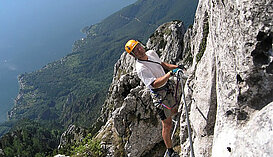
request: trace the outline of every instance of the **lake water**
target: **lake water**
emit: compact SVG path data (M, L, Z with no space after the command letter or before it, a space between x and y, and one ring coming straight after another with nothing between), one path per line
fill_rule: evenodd
M22 73L36 71L48 63L57 60L71 52L73 42L85 36L79 31L83 28L99 22L106 17L126 6L135 2L137 0L56 0L1 0L0 3L0 122L6 121L7 111L13 107L13 99L17 96L18 90L17 76Z

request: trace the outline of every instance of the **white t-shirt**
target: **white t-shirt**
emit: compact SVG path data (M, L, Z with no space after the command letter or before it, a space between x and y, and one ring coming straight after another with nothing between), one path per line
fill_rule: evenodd
M143 81L147 88L154 89L151 84L158 78L164 76L165 74L165 72L162 66L158 64L150 62L137 60L136 63L136 71L138 75L139 78ZM160 63L162 62L158 55L157 54L154 50L150 50L146 52L147 57L148 55L148 60L154 61Z

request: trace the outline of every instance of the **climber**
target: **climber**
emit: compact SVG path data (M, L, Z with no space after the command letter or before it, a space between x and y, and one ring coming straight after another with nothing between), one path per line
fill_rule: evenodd
M146 51L145 47L138 41L134 40L130 40L126 43L125 48L126 52L136 58L136 69L138 76L145 85L150 89L153 102L156 108L157 113L162 121L162 136L165 144L167 148L167 154L171 157L178 157L179 155L173 150L172 145L171 135L172 125L172 116L176 114L178 109L178 104L175 100L174 95L174 87L170 80L168 81L170 77L176 73L180 69L186 70L183 66L179 66L162 62L158 55L154 50L150 50ZM170 70L166 74L164 69Z

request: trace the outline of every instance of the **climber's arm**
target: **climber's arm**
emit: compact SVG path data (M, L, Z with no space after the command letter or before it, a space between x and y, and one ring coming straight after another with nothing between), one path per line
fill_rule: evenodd
M166 73L164 76L157 78L154 82L153 81L151 85L155 88L158 88L162 86L167 82L171 75L171 72Z
M165 62L161 62L161 65L165 68L163 69L172 70L174 69L179 67L176 65L170 64Z

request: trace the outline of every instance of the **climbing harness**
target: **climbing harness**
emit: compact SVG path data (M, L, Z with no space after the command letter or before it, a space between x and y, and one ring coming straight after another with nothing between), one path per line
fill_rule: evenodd
M188 109L185 99L184 88L183 81L181 81L181 90L182 90L181 94L182 102L184 105L186 117L187 125L188 134L190 143L190 147L191 153L190 151L191 157L195 157L194 154L192 139L191 135L191 131L189 119ZM171 139L173 139L173 137L176 131L180 116L181 115L177 115L176 118L177 116L176 120L173 120L174 124L174 128L171 136ZM187 79L188 77L184 74L182 70L178 70L176 76L179 81L181 80L179 79ZM167 156L167 149L164 156L165 157ZM181 113L180 114L183 112L181 110Z
M174 93L170 93L173 91L174 87L175 86L168 81L163 87L162 87L155 89L150 89L151 93L153 96L158 98L158 102L155 103L159 104L164 107L170 110L171 109L177 106L181 100L181 98L182 92L178 100L178 94L179 88L180 78L177 78L177 82L176 84ZM167 98L166 98L168 94L170 94L174 95L175 103L170 106L165 105L163 102L165 100L167 100ZM164 96L162 97L161 97L162 95L158 92L162 91L166 92ZM171 88L173 89L170 89L170 87L171 85L172 86Z
M164 86L156 89L150 89L152 96L155 98L154 103L157 104L158 104L164 107L165 108L169 109L169 110L177 106L179 102L177 99L177 92L178 88L175 89L175 93L173 93L173 89L172 91L174 85L173 85L169 82L167 82ZM173 104L169 104L170 106L165 105L164 102L164 101L168 99L167 98L169 94L174 95L175 101ZM177 85L176 87L178 87Z

